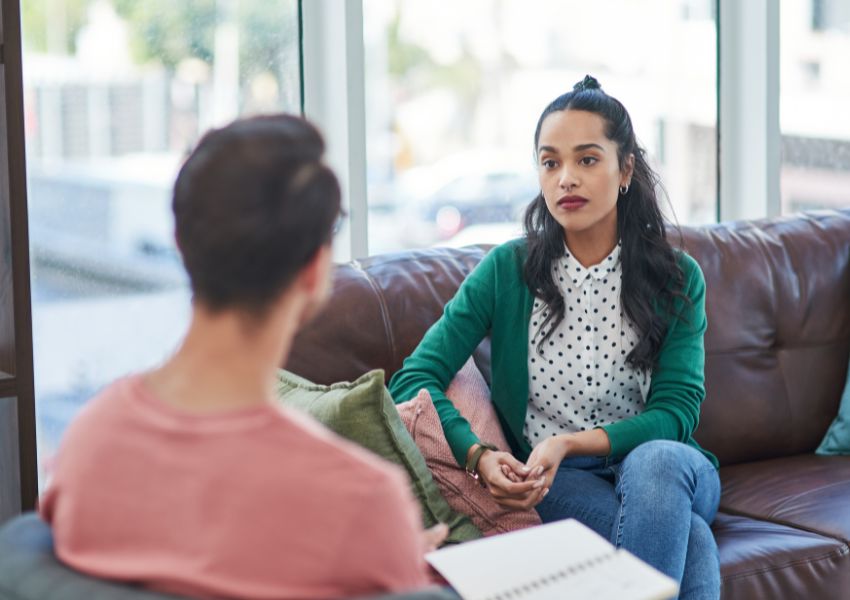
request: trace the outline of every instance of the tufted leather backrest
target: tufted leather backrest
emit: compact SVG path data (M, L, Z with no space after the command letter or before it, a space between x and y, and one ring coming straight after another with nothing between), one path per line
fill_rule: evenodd
M813 451L836 413L850 354L850 210L816 212L761 221L731 223L684 229L684 247L701 265L707 282L706 397L696 438L726 464ZM337 267L331 302L297 337L287 368L320 384L354 379L369 369L383 368L388 379L409 355L464 279L487 251L482 247L458 249L429 249L383 255ZM475 362L486 368L487 343L478 350Z
M836 413L847 371L850 348L850 210L817 212L762 221L733 223L687 229L684 233L686 250L701 264L707 283L706 307L709 325L706 334L706 398L696 439L715 452L724 464L814 451Z

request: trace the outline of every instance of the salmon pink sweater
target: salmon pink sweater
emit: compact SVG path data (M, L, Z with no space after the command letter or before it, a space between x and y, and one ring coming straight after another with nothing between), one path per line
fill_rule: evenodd
M132 376L114 383L86 405L65 435L48 488L40 502L41 516L52 526L58 558L78 570L98 577L140 583L155 590L197 597L235 597L251 599L319 599L403 591L427 585L427 570L422 556L421 519L404 477L398 469L333 434L305 416L266 403L247 409L201 415L184 412L162 403L146 388L142 376Z

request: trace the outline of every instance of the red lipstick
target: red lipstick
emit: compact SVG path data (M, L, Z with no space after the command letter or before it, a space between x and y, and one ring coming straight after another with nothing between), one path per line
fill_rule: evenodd
M588 203L587 199L583 197L575 195L565 195L556 202L558 206L567 210L576 210Z

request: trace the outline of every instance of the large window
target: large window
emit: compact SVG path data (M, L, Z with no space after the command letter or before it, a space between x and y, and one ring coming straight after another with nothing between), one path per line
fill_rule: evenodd
M424 245L499 242L517 234L522 211L538 190L532 145L535 122L545 105L589 72L598 78L606 91L620 99L630 111L639 137L664 182L669 198L667 214L682 223L714 222L717 211L716 167L717 45L714 3L709 0L602 0L590 3L571 0L477 0L453 4L449 11L441 3L418 0L364 0L364 20L370 253Z
M87 399L111 379L161 362L184 333L189 313L189 293L174 243L170 204L171 187L182 159L205 130L248 113L301 109L297 0L23 0L25 114L32 270L34 355L38 444L41 480L67 423Z
M816 208L835 208L850 205L850 114L850 4L845 0L784 0L781 4L780 94L780 124L782 136L780 186L783 213Z
M589 72L628 107L640 139L666 187L667 215L685 225L779 213L777 183L783 212L846 205L850 178L850 120L843 117L850 102L850 7L845 0L785 0L760 4L730 0L472 0L448 5L427 0L305 0L300 7L305 40L299 45L299 0L22 0L24 47L24 91L32 271L34 351L40 467L47 466L68 421L107 381L162 361L182 335L189 312L189 296L172 235L170 188L182 159L205 130L241 115L277 110L300 111L302 92L300 50L303 46L306 114L318 116L351 204L351 256L424 246L499 242L519 233L522 210L538 191L531 136L542 107ZM366 156L365 186L358 161ZM718 92L723 109L718 137ZM361 115L365 88L365 133Z

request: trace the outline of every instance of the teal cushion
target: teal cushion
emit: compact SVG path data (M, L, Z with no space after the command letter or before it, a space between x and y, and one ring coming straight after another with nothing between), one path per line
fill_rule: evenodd
M381 457L403 468L409 476L412 492L420 504L425 528L444 522L451 529L446 543L456 543L478 538L481 534L468 518L452 510L442 496L418 448L403 424L391 397L385 386L383 370L373 370L352 382L341 382L327 386L316 384L281 369L278 373L278 397L285 405L305 411L336 433L370 450Z
M850 366L848 366L848 373L837 416L826 433L820 445L816 450L816 454L825 455L850 455Z

